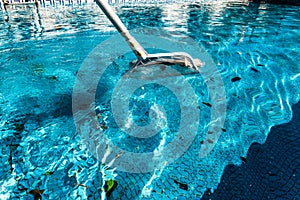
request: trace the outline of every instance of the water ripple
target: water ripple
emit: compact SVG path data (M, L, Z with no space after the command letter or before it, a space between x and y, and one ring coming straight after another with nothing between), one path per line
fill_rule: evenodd
M30 199L27 192L33 189L46 189L43 195L46 199L87 198L88 196L100 199L101 177L100 173L101 164L95 161L80 144L71 117L71 93L76 72L84 59L94 47L116 31L95 5L87 5L80 7L65 6L51 7L41 7L37 10L27 7L23 10L9 10L0 16L0 57L0 89L1 169L1 186L0 195L1 199L16 198ZM154 198L166 198L171 199L176 196L185 196L189 198L201 197L206 188L213 188L217 186L224 168L229 163L240 163L240 156L245 155L251 143L264 141L271 126L290 120L292 113L290 105L300 100L300 36L300 28L299 7L294 7L230 2L201 1L188 4L123 5L114 7L129 28L160 26L173 33L180 32L197 40L212 56L222 76L225 85L228 105L228 115L222 136L211 155L203 160L194 154L203 138L199 135L192 144L191 149L175 163L164 170L157 181L152 185ZM114 198L121 196L127 199L136 199L140 191L151 178L151 174L134 174L118 173L117 179L119 183ZM201 111L202 123L207 123L210 110L205 106ZM204 84L196 77L189 80L194 87L204 88ZM201 101L209 101L206 89L198 90ZM174 180L189 184L189 191L181 190ZM107 115L107 119L112 116L106 110L102 115Z

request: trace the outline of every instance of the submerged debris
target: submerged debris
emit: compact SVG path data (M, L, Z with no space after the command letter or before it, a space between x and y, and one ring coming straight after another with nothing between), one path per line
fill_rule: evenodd
M209 103L207 102L203 102L201 103L209 107L211 107L213 106Z
M26 126L22 123L20 124L14 124L15 128L13 129L19 132L23 131L25 127Z
M100 126L103 130L107 130L108 128L108 126L104 125L100 125Z
M55 172L51 171L48 171L44 173L45 176L49 176L53 174Z
M241 161L244 163L246 163L247 162L247 158L240 156Z
M160 65L160 68L163 72L166 68L166 66L162 65L161 67Z
M241 80L241 78L239 77L235 77L230 80L233 82L235 82Z
M10 150L9 159L8 157L8 162L10 166L10 173L12 174L14 170L13 163L12 150Z
M34 64L30 66L29 65L29 69L31 69L34 73L38 75L42 75L45 71L45 66L41 64Z
M207 193L209 196L213 193L212 192L210 188L207 188Z
M211 144L214 143L214 141L210 139L206 140L209 141L207 142Z
M173 179L175 183L179 186L179 188L184 190L188 190L188 185L184 183L179 182L174 179Z
M107 181L106 181L104 186L104 190L106 194L107 199L112 193L117 186L118 184L115 180L111 179Z
M76 186L80 187L89 188L87 185L81 184L76 184Z
M257 68L251 67L250 69L255 72L259 72L259 70L255 69Z
M50 76L45 77L49 80L54 81L58 81L58 77L53 75L51 76Z
M36 189L37 190L32 190L28 193L31 194L34 196L34 200L42 200L42 198L41 194L43 194L44 190L40 190Z

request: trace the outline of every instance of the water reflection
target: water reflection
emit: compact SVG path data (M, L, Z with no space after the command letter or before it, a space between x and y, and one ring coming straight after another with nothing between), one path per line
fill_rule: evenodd
M0 24L0 45L2 45L23 40L42 39L40 38L54 37L63 34L72 34L87 31L91 31L108 32L115 31L115 29L97 6L94 3L93 5L79 6L60 6L56 7L48 6L45 7L41 6L37 7L34 5L10 5L4 10L0 16L0 21L5 22Z
M149 6L139 4L138 1L129 1L133 4L126 6L116 6L115 9L122 20L129 29L141 27L163 27L169 31L176 32L180 32L185 34L194 33L199 33L203 35L201 31L204 31L208 34L204 35L217 43L220 39L213 32L224 29L237 33L237 29L241 31L240 35L241 39L247 32L241 25L245 24L253 19L251 13L245 13L247 9L244 7L248 6L257 9L252 13L258 12L258 4L238 3L233 10L232 1L228 2L195 3L185 4L181 3L159 4L153 4ZM115 31L115 29L94 2L86 1L88 3L83 6L73 5L70 6L61 4L52 6L46 6L47 1L39 7L32 5L28 5L20 7L14 6L8 6L6 10L2 12L2 16L0 16L5 23L0 25L1 30L3 30L0 34L3 35L12 34L8 37L12 41L23 40L35 38L39 38L42 36L54 36L67 33L75 33L83 31L92 31L108 32ZM229 15L234 15L237 14L242 15L243 21L235 17L237 21L229 20ZM229 38L230 34L219 35ZM2 41L0 36L0 44L8 41ZM231 11L225 8L232 6ZM117 0L111 3L118 3ZM222 30L220 33L227 32ZM194 20L197 16L197 21Z
M131 29L143 27L158 27L165 26L162 21L162 11L161 7L157 6L153 5L155 6L128 6L116 7L116 12L123 22L128 29Z
M2 19L4 23L0 25L1 29L0 38L0 45L2 42L5 43L11 41L16 41L32 39L37 37L41 35L44 29L42 24L41 17L38 6L34 4L30 5L21 5L5 6L5 10L2 14ZM22 10L18 7L21 6ZM2 41L2 37L4 40Z
M162 8L162 16L161 20L164 24L166 26L165 28L167 31L174 32L176 31L184 33L188 33L188 7L187 5L177 4L170 4L172 5L167 5L163 7Z

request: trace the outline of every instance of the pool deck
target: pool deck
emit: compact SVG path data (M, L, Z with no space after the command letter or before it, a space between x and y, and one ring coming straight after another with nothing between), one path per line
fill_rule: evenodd
M290 122L272 127L267 139L264 144L255 143L251 145L246 158L241 166L229 165L225 168L221 181L217 189L213 193L207 190L203 196L202 200L215 200L220 199L224 200L235 199L258 199L262 200L266 199L279 200L277 199L300 200L300 116L300 102L299 102L293 106L293 117Z
M300 1L298 0L252 0L252 2L259 3L264 3L279 4L283 4L294 5L298 6L300 5Z
M6 5L4 6L11 5L23 5L34 4L44 6L52 6L63 5L61 6L68 5L84 5L88 3L88 0L1 0L1 4Z

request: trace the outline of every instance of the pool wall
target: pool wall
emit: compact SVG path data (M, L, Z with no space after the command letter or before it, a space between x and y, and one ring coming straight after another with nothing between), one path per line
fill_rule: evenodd
M293 106L293 117L290 122L272 127L265 143L263 144L253 143L248 151L246 160L240 166L234 165L228 165L225 169L220 183L217 188L213 193L208 190L205 193L202 199L205 200L212 199L210 200L219 199L225 200L230 199L270 199L277 200L279 199L300 200L300 116L300 102L299 102Z

